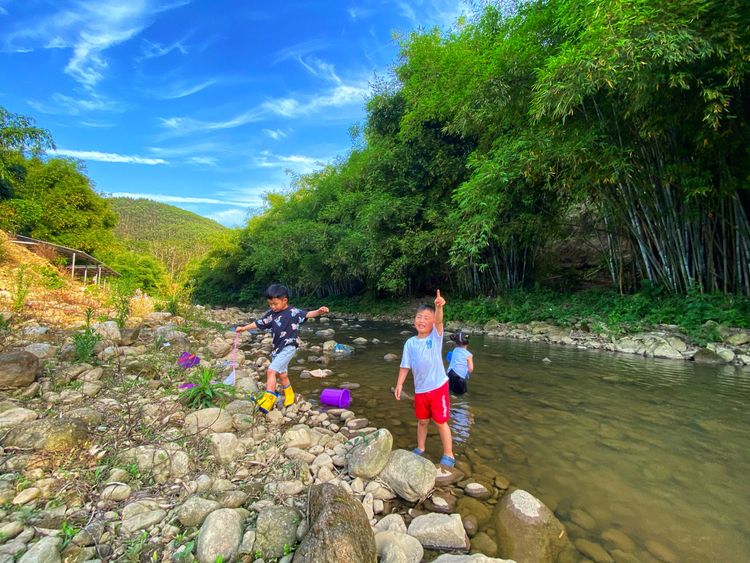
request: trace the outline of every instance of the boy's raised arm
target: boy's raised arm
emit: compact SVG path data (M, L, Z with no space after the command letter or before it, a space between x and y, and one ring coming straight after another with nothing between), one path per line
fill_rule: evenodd
M308 311L306 315L306 318L314 318L329 312L328 308L324 306L323 306L316 310Z
M435 301L435 311L434 324L437 331L440 336L444 335L443 334L443 307L446 302L444 298L440 296L440 292L441 291L437 290L437 295Z

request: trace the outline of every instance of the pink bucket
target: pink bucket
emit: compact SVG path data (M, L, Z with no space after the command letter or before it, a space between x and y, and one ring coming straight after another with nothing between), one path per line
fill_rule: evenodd
M326 389L322 391L320 399L322 403L335 406L341 408L347 408L351 402L351 396L348 389Z

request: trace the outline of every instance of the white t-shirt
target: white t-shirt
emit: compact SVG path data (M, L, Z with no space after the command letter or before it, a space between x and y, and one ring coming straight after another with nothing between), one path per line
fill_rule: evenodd
M438 334L437 330L434 326L431 334L424 338L412 337L405 344L400 367L412 369L416 393L425 393L439 388L448 381L442 360L442 336Z
M451 356L451 360L447 370L449 373L452 369L460 378L468 378L468 365L467 358L473 355L466 349L457 346L453 351Z

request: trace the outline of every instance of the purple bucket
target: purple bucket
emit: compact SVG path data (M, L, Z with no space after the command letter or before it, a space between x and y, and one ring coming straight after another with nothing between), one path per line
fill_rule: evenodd
M341 408L347 408L351 402L351 396L348 389L326 389L322 391L320 399L322 403L335 406Z

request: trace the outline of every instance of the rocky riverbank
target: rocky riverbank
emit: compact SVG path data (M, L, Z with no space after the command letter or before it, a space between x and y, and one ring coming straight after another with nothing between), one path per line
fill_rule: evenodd
M598 326L593 319L578 320L570 326L560 326L538 321L527 324L517 324L501 323L491 320L482 326L471 322L451 321L446 323L446 332L463 331L472 334L485 334L491 337L519 339L534 343L543 343L577 347L583 349L598 349L647 357L697 362L702 364L750 366L750 330L745 329L714 325L722 341L709 343L703 347L695 345L686 335L680 333L676 325L662 325L654 331L615 336ZM359 315L355 317L361 321L371 320L402 323L408 325L413 325L413 318L400 315ZM340 316L347 316L342 312L336 312Z
M295 404L262 414L249 399L262 386L271 342L265 334L241 334L243 352L237 356L235 393L216 398L213 404L197 410L181 405L179 387L196 371L213 367L217 381L230 373L234 335L163 313L153 313L137 326L121 330L111 321L93 325L102 338L88 363L73 363L72 330L25 321L6 334L0 359L2 452L0 486L0 563L169 562L223 563L272 561L295 562L478 562L511 560L548 563L670 561L670 554L658 545L646 552L614 529L595 539L579 529L571 542L567 530L541 501L512 485L513 478L472 452L450 469L404 450L394 449L391 433L346 409L322 408L298 396ZM206 320L228 327L247 321L248 314L236 309L210 311ZM186 372L175 364L183 350L198 354L202 363ZM309 356L305 362L315 362L333 351L320 349L324 356Z

